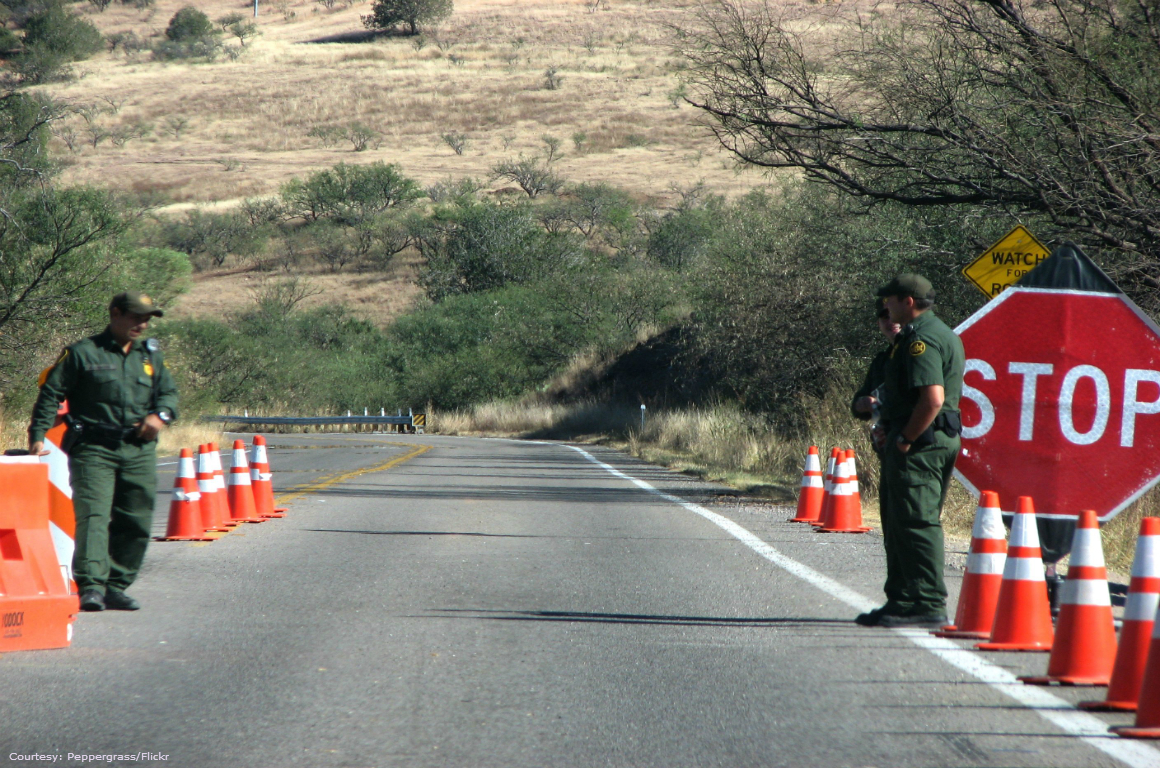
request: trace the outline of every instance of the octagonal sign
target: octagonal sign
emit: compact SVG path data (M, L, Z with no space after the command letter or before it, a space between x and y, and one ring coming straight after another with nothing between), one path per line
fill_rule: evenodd
M998 491L1004 509L1012 509L1018 496L1032 496L1039 517L1071 520L1083 509L1095 509L1104 522L1128 506L1160 479L1160 331L1156 324L1123 294L1015 287L1001 294L957 328L967 357L962 406L964 428L961 454L956 463L956 475L977 495L981 489Z

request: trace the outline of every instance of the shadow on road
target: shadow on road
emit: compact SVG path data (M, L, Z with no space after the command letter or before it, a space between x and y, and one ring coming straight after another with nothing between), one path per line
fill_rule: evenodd
M764 618L685 616L581 612L565 611L511 611L476 609L435 609L436 613L448 618L467 618L507 621L570 622L683 626L744 627L761 627L807 625L853 625L849 619L771 617Z

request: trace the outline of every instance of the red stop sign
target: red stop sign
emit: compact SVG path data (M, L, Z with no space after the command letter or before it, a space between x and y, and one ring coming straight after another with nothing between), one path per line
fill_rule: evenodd
M1120 294L1015 287L1007 290L957 327L967 358L962 408L964 429L961 454L956 463L956 475L977 495L980 490L998 491L1003 506L1010 511L1019 495L1032 496L1039 517L1071 519L1082 509L1095 509L1103 522L1117 514L1160 479L1160 355L1160 328L1128 299Z

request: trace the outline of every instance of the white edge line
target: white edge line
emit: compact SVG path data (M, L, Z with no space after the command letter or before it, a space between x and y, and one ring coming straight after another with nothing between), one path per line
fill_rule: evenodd
M936 638L923 630L901 628L892 630L946 662L981 681L1031 710L1060 729L1133 768L1156 768L1160 763L1160 752L1147 744L1110 735L1106 723L1094 716L1077 710L1068 702L1039 687L1025 685L1009 672L987 661L979 654L945 639ZM855 610L866 611L877 605L868 598L823 574L783 554L740 525L703 507L662 491L603 462L577 446L536 441L545 445L559 445L575 451L613 475L628 481L648 492L698 515L715 524L775 565L814 586Z

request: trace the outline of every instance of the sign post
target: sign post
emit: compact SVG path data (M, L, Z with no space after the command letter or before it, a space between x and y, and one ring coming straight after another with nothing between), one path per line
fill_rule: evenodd
M1023 225L1018 225L963 269L962 274L974 285L991 299L1019 280L1050 255L1049 250L1041 243Z

